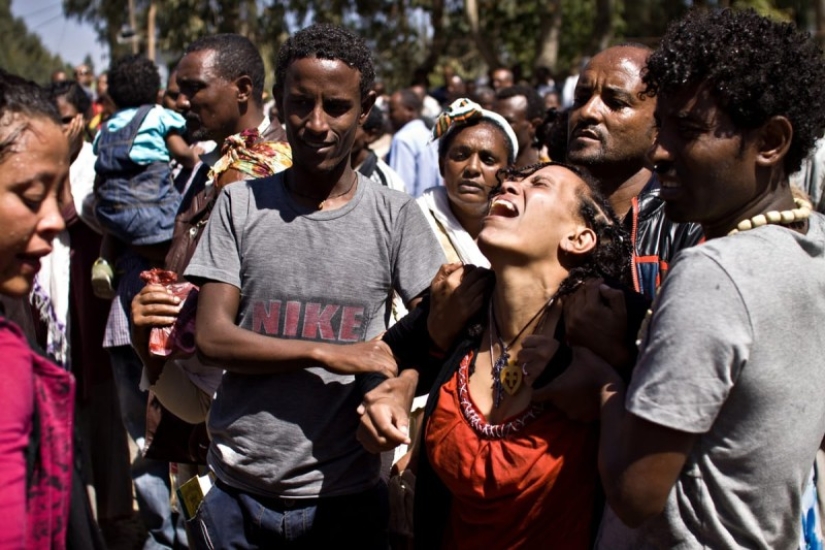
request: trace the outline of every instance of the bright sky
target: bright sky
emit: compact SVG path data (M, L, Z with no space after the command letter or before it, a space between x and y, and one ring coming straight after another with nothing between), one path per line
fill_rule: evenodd
M109 65L108 48L98 43L96 39L96 34L89 24L79 22L75 19L68 19L63 15L62 6L62 0L12 0L11 9L13 16L24 19L29 31L39 35L45 47L53 53L58 54L66 61L72 65L80 64L89 53L95 65L95 69L98 73Z

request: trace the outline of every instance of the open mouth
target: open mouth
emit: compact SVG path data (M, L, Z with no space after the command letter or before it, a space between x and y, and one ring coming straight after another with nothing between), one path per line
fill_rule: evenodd
M496 216L512 218L518 216L518 211L515 205L511 202L505 199L499 198L494 198L490 205L488 216Z
M600 134L594 130L587 128L581 128L583 129L578 129L573 132L573 139L586 139L590 140L601 141Z

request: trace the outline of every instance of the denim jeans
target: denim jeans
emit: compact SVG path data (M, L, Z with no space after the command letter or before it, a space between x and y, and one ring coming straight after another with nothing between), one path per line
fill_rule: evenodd
M362 550L386 550L388 546L387 530L388 518L388 495L386 485L382 482L372 489L353 495L316 499L285 499L260 497L230 487L218 481L207 494L200 506L196 515L189 523L194 548L201 550L232 549L240 550L259 549L315 550L322 548L350 548Z
M168 462L146 459L140 451L131 466L131 474L140 515L149 531L149 537L144 545L144 550L154 550L187 547L187 539L182 520L175 522L170 501L171 482ZM145 437L147 396L147 392L140 390L139 385L143 364L130 346L120 346L109 349L114 379L116 384L122 419L128 433L141 448Z

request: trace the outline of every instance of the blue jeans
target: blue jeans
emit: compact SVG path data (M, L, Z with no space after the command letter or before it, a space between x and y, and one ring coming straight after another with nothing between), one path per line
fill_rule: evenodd
M386 485L382 482L372 489L353 495L308 500L267 498L249 494L230 487L218 481L207 494L201 504L195 517L188 523L194 547L199 550L231 549L235 550L262 549L314 550L322 548L351 548L361 550L386 550L388 546L387 530L388 520L388 495Z
M187 547L187 539L182 520L175 526L170 500L171 482L168 462L146 459L140 451L130 467L140 515L150 535L144 546L144 550L154 550ZM140 390L139 385L143 365L131 346L120 346L108 349L119 400L121 416L127 431L140 448L145 437L146 421L147 392Z

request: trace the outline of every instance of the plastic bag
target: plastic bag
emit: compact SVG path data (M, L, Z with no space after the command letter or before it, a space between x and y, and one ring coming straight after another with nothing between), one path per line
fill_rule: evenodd
M149 347L150 354L160 357L167 357L173 354L180 356L189 356L195 353L195 321L197 306L198 287L188 282L177 282L177 274L171 271L155 268L141 273L140 278L148 284L160 284L183 301L183 305L174 324L170 326L152 328L150 332Z

